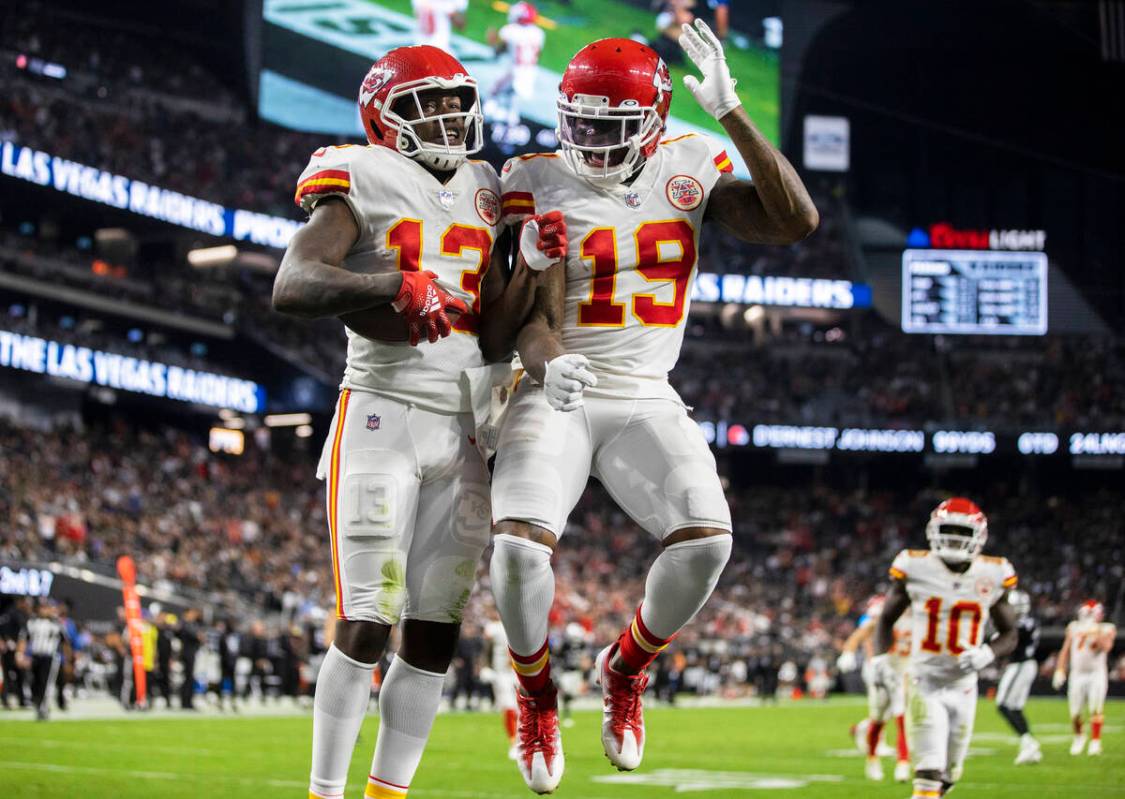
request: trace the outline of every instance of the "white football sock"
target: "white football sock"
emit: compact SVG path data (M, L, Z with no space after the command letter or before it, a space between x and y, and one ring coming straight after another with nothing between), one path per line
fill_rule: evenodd
M348 769L356 740L367 708L375 664L363 664L345 655L333 645L326 654L317 677L314 702L312 761L309 790L311 795L328 799L337 799L344 794Z
M732 535L718 535L699 539L693 539L667 546L653 563L647 576L644 600L641 607L641 619L650 632L661 639L671 638L694 617L710 596L731 553Z
M445 675L416 669L397 655L393 660L382 685L379 698L380 722L368 785L365 796L373 799L395 798L405 795L418 767L440 703Z
M552 549L540 543L500 533L493 538L494 548L490 563L490 582L496 605L507 635L510 649L519 655L530 655L538 651L547 639L548 629L548 614L554 598L555 580L550 561Z

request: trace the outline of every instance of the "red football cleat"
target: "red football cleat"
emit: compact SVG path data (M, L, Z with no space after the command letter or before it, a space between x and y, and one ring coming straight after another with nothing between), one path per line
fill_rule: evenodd
M522 690L517 693L519 725L517 742L516 761L522 776L530 789L539 794L553 793L562 778L565 765L558 720L557 691L552 681L540 694L526 695Z
M645 740L642 697L648 683L648 675L644 672L634 675L620 674L610 669L608 664L616 648L616 643L601 651L597 658L595 671L597 681L603 688L603 709L602 742L606 757L621 771L631 771L637 768L642 760Z

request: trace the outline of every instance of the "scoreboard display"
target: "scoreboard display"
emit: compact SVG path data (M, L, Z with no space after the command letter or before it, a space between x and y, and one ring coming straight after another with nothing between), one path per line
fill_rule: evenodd
M1047 330L1047 256L1040 252L912 249L904 251L902 263L902 329L908 333L1015 335L1044 335Z

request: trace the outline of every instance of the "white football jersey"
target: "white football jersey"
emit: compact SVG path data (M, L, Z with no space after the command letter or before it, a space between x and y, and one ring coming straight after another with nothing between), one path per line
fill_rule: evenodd
M502 622L495 620L487 623L484 627L483 632L485 639L491 643L490 667L497 672L504 672L511 669L510 655L508 649L508 640Z
M416 44L434 46L449 52L451 47L451 18L454 14L466 12L469 0L411 0L416 22Z
M1108 634L1115 634L1115 625L1108 623L1071 621L1067 627L1067 632L1070 637L1069 667L1071 674L1105 674L1108 669L1108 653L1104 651L1094 651L1091 645Z
M662 141L632 184L601 188L576 175L560 153L527 155L508 160L501 174L503 217L508 224L531 214L562 210L567 224L568 245L563 343L567 352L585 354L598 381L597 387L584 390L587 395L620 398L663 398L681 401L666 379L680 353L698 258L699 235L710 194L722 173L733 170L729 157L714 140L696 133Z
M904 550L895 558L890 570L891 578L903 581L910 598L913 624L911 648L911 670L914 675L941 680L954 680L964 676L957 666L957 655L982 643L991 608L1017 583L1017 576L1011 564L1003 557L978 556L964 573L954 572L931 550Z
M499 38L506 44L515 66L520 67L533 67L538 64L539 58L545 39L544 30L537 25L509 23L503 26L499 32Z
M465 302L471 311L459 317L450 336L413 347L407 342L380 342L362 336L347 328L348 356L342 387L372 392L443 414L471 411L468 382L462 379L464 371L484 365L477 338L481 282L488 268L500 218L499 183L494 168L482 161L469 161L461 165L447 184L442 184L418 163L386 147L346 145L317 149L298 181L296 200L309 214L321 198L338 197L346 201L360 228L359 238L342 264L350 272L371 274L400 271L433 271L444 289Z
M911 645L913 624L911 611L909 607L895 622L892 628L893 637L892 644L887 653L894 658L907 658L911 653ZM870 600L866 614L866 618L873 624L878 622L886 601L882 598Z

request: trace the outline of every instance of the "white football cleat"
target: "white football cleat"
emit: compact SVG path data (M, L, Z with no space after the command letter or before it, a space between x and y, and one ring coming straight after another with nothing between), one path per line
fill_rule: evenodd
M911 781L912 773L910 762L907 760L898 760L895 765L893 777L896 783L905 783Z
M868 757L866 761L865 770L865 775L868 780L883 782L885 775L879 757Z
M1039 742L1034 739L1031 739L1021 744L1020 749L1014 762L1015 765L1021 765L1036 764L1042 761L1042 754Z
M532 696L517 690L517 699L519 706L519 724L515 758L520 772L529 788L537 794L548 794L554 792L560 783L564 771L565 761L559 732L556 689L552 682L542 693Z
M1068 752L1073 756L1080 755L1085 747L1086 741L1086 736L1081 734L1075 736Z
M633 771L639 766L643 757L645 738L642 697L648 682L648 675L643 671L636 675L625 675L614 672L608 664L618 644L614 643L601 651L597 657L595 667L595 680L603 689L603 706L602 741L605 755L619 771Z
M1102 754L1102 743L1100 739L1094 739L1089 742L1087 750L1087 755L1092 756L1098 756Z

